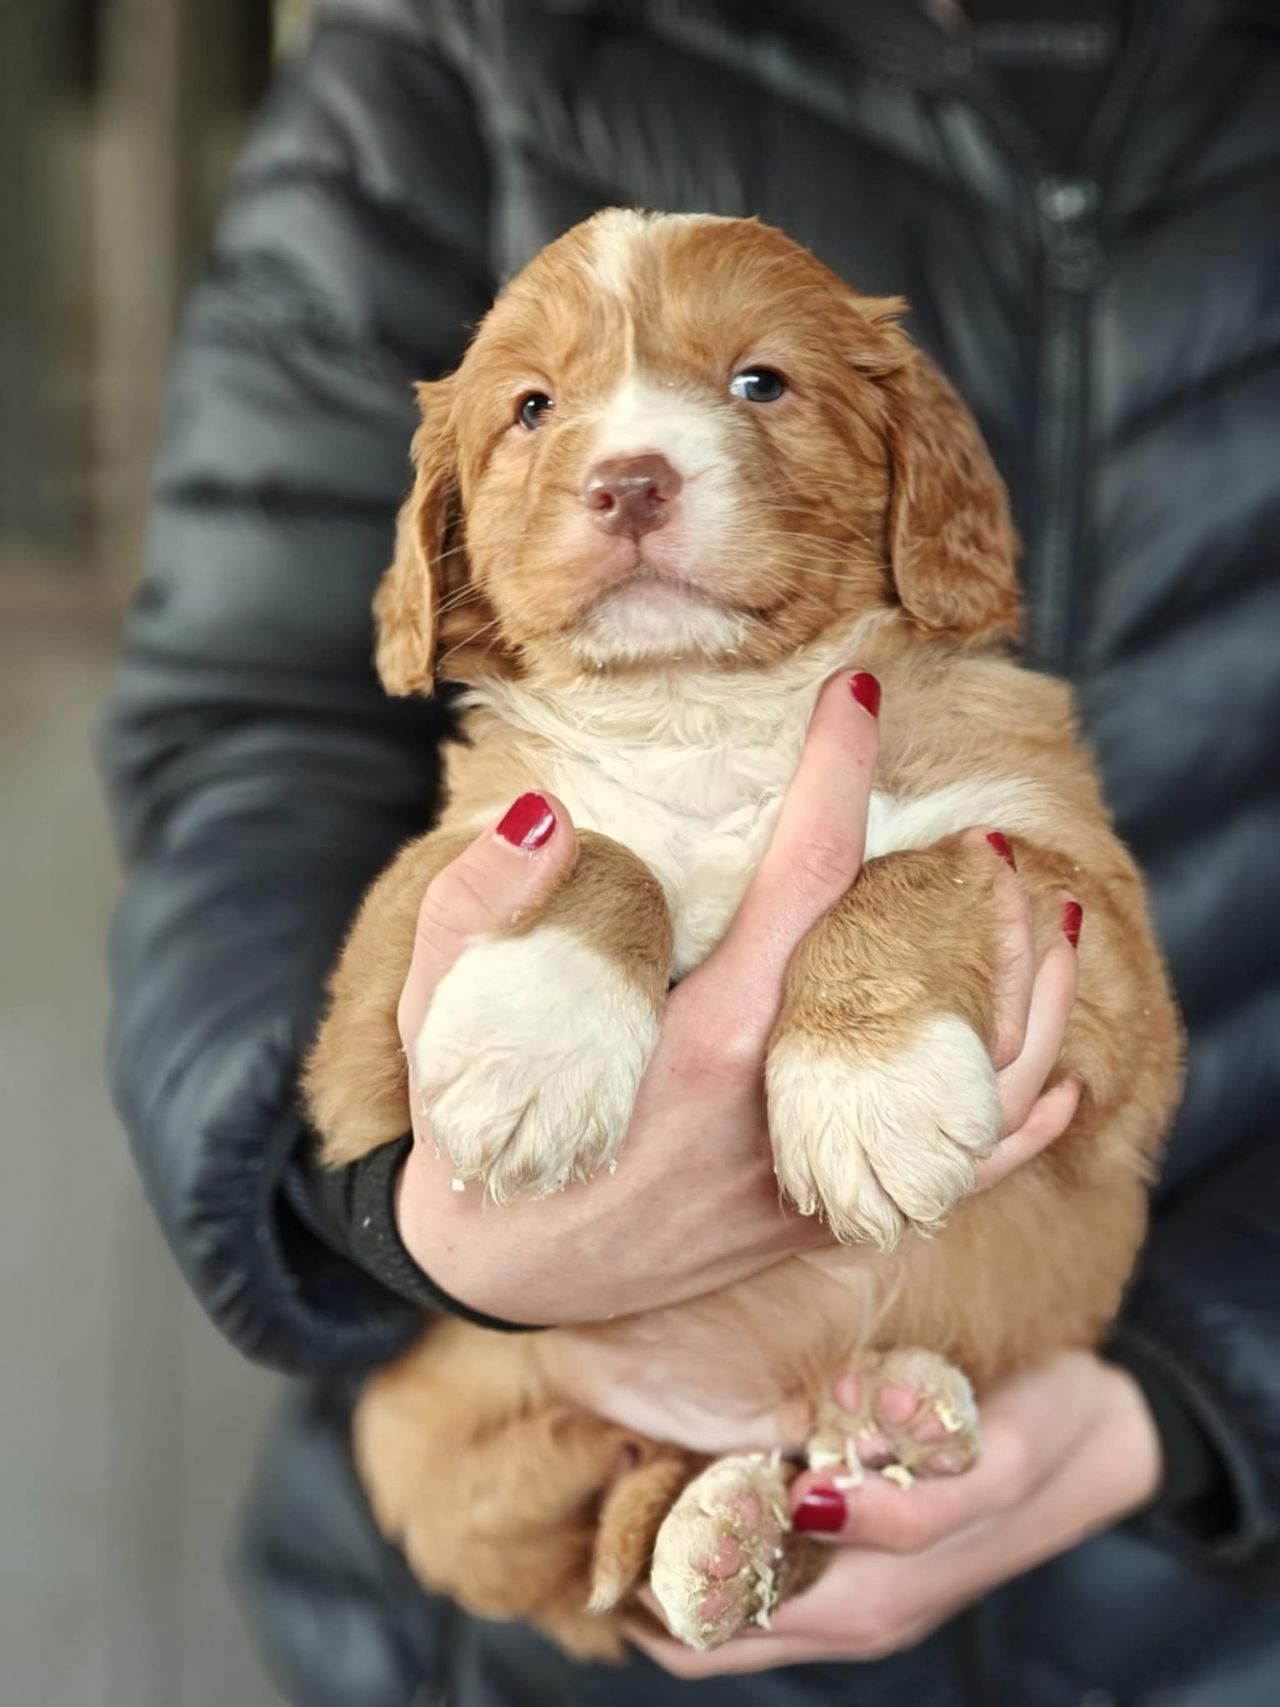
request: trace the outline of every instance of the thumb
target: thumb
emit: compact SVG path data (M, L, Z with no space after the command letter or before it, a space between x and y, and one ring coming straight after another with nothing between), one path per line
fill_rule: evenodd
M558 800L534 792L521 795L500 819L438 873L428 886L419 909L412 960L399 1003L398 1020L402 1041L418 1035L436 986L474 938L508 929L539 904L569 875L577 859L577 837L567 811Z

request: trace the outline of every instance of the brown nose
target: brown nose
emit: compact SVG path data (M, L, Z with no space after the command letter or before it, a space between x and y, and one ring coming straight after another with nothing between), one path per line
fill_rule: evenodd
M594 523L606 533L639 535L660 528L668 518L671 502L678 496L683 484L682 478L663 456L656 454L610 459L599 463L588 473L583 490L583 500Z

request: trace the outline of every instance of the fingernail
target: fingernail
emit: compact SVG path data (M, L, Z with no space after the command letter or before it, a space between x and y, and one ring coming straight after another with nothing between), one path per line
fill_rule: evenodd
M860 671L853 674L850 679L850 691L855 701L873 717L878 716L881 694L880 682L872 673Z
M1062 917L1062 928L1065 936L1073 948L1078 947L1083 915L1082 905L1077 900L1069 900L1064 903Z
M845 1496L840 1490L830 1486L815 1486L809 1489L793 1513L792 1522L794 1530L809 1533L836 1533L843 1529L847 1518L847 1504Z
M986 840L993 849L1014 871L1018 870L1013 850L1007 837L999 831L993 831L986 834Z
M556 828L556 819L547 801L538 793L530 792L519 797L511 806L496 827L496 834L514 847L530 852L540 849L550 838Z

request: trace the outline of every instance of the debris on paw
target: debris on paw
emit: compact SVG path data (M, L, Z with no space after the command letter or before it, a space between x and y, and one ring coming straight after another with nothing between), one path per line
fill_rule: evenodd
M934 1412L947 1434L956 1434L963 1430L965 1423L949 1396L944 1393L937 1396L934 1401Z
M869 1360L856 1375L847 1374L836 1382L833 1395L819 1409L817 1426L808 1443L807 1456L811 1469L828 1470L843 1462L855 1481L870 1469L905 1488L921 1477L961 1474L978 1458L978 1415L972 1391L965 1376L935 1353L906 1347Z
M785 1484L778 1455L752 1454L718 1460L687 1487L666 1518L655 1545L650 1582L674 1635L701 1651L717 1646L753 1623L766 1629L780 1591L779 1567L784 1557L783 1539L790 1527Z
M813 1448L807 1453L807 1462L810 1469L818 1471L845 1465L845 1454L822 1446Z

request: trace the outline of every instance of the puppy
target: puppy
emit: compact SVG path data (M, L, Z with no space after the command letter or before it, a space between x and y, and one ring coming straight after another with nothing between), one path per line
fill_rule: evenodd
M921 1475L963 1472L978 1451L974 1390L1065 1347L1095 1345L1114 1312L1144 1229L1146 1186L1178 1092L1178 1028L1134 863L1113 834L1064 684L1022 671L1006 654L1018 620L1015 542L1000 481L967 410L897 326L900 302L862 298L783 234L749 221L606 211L552 244L502 293L453 377L421 388L414 482L376 605L378 669L392 694L428 694L442 676L470 683L439 827L405 848L366 898L332 979L331 1003L304 1076L310 1113L336 1166L407 1130L409 1084L395 1021L421 897L433 876L523 791L545 789L564 800L581 834L576 868L534 916L471 943L442 982L410 1054L415 1093L458 1177L502 1199L554 1191L615 1164L670 987L718 942L769 839L821 682L843 664L873 672L885 686L880 752L863 875L795 954L766 1066L769 1126L781 1192L831 1229L831 1251L641 1322L649 1381L698 1381L701 1348L717 1343L716 1390L792 1408L811 1463ZM378 1520L426 1583L485 1616L531 1618L579 1656L619 1652L622 1608L647 1568L672 1630L697 1647L723 1641L813 1578L821 1555L786 1529L788 1463L751 1453L711 1461L601 1422L558 1397L557 1360L570 1339L602 1347L635 1324L508 1338L451 1319L367 1387L355 1419L356 1454ZM991 1057L998 868L971 826L996 826L1013 840L1041 951L1084 912L1079 994L1057 1071L1084 1086L1078 1113L1058 1143L989 1194L967 1196L1001 1120ZM831 1381L854 1362L862 1374L856 1411L835 1408ZM876 1395L891 1381L919 1399L909 1417L886 1417Z

